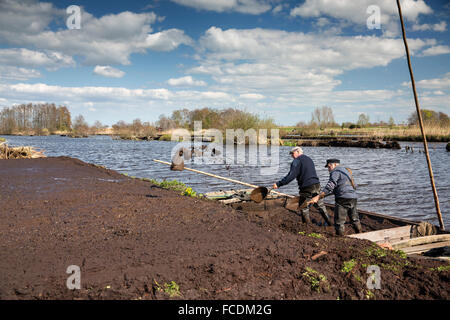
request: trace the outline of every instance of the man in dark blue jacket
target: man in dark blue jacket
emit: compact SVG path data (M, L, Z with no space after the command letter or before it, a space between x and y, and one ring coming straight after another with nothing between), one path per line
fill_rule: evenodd
M348 214L356 232L358 233L362 232L362 229L356 207L357 201L356 189L351 172L350 170L340 166L340 159L328 159L325 167L327 167L330 174L329 181L320 194L312 199L312 203L317 202L321 199L332 194L335 194L335 204L334 217L336 232L339 235L344 235L345 227L344 227L347 215Z
M289 183L295 178L297 179L299 190L299 205L303 205L304 201L309 201L320 192L320 182L316 172L314 163L309 157L303 154L303 150L299 147L295 147L289 152L294 159L291 164L289 173L284 178L273 184L273 188L276 189ZM331 219L327 213L327 210L322 200L314 202L315 209L316 207L328 225L332 225ZM300 210L305 223L310 223L309 206Z

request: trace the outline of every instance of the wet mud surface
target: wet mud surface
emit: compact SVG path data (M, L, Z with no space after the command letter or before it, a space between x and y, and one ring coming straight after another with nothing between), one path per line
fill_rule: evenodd
M395 252L381 249L368 241L335 236L333 227L318 226L322 221L319 215L311 214L317 224L305 226L298 215L272 204L262 203L255 207L230 207L213 201L181 196L176 192L159 188L148 182L126 177L114 171L94 166L73 158L59 158L0 160L0 299L333 299L450 299L449 276L447 264L435 261L403 257ZM69 290L65 284L69 276L66 272L69 265L78 265L81 271L81 290ZM381 271L380 288L369 290L366 283L368 278L367 269L368 265L378 265ZM361 222L367 231L379 227L372 224L389 222Z

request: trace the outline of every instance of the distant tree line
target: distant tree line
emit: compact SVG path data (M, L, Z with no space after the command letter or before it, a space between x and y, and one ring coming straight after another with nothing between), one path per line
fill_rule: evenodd
M87 123L82 115L77 116L72 123L71 114L66 106L57 106L49 103L39 104L28 103L4 108L0 111L0 134L22 134L27 135L31 134L38 135L45 135L57 133L72 133L76 135L80 135L85 136L89 134L98 134L103 132L109 126L103 125L98 120L91 126Z
M251 128L255 129L268 129L275 128L276 124L272 118L264 118L256 114L233 108L229 108L220 110L211 108L200 108L191 111L187 109L181 109L173 111L171 116L161 115L156 125L163 130L167 130L177 128L184 128L190 130L194 130L194 121L202 121L202 129L210 129L212 128L221 130L230 129L240 129L247 130Z
M422 109L421 112L422 118L424 125L435 126L446 127L450 126L450 119L447 114L446 114L442 112L434 112L436 111L426 109ZM418 125L419 123L417 112L413 112L408 119L408 124L411 125Z
M315 129L338 128L348 128L352 129L356 128L377 127L393 127L395 124L393 117L391 116L388 123L382 121L370 123L370 118L367 114L363 113L359 114L358 119L356 123L350 122L344 122L340 125L335 122L333 111L329 106L324 106L320 108L315 108L311 115L311 119L309 123L305 123L304 121L301 121L296 124L296 127L311 129Z
M131 124L121 120L112 126L112 133L122 137L150 137L155 135L157 131L166 131L177 128L183 128L194 131L194 121L201 121L203 129L215 128L223 131L227 129L270 129L278 127L272 118L264 118L259 115L235 108L220 109L208 108L203 108L191 110L184 108L173 111L170 117L162 114L156 123L144 122L136 118ZM28 103L4 108L0 111L0 134L32 134L39 135L52 134L58 132L70 132L78 135L99 134L104 133L108 126L102 125L100 121L96 121L92 126L87 123L82 115L77 116L72 123L70 112L66 106L57 106L53 103L35 104ZM330 107L324 106L320 108L315 108L311 115L311 119L308 124L300 120L295 127L314 129L339 128L394 127L395 123L392 115L387 123L383 121L371 122L369 116L364 113L359 114L357 123L344 122L340 125L335 122L333 111ZM447 114L426 109L422 109L422 116L425 126L450 127L450 120ZM413 126L418 125L418 118L415 110L408 119L408 125Z
M330 107L325 106L320 108L315 108L311 115L311 121L308 123L301 121L296 124L296 127L314 129L337 128L337 127L354 129L355 128L380 127L388 127L393 128L396 124L394 118L391 116L387 122L382 121L374 122L370 122L370 117L364 113L359 114L358 119L356 123L350 122L343 122L340 126L335 122L333 112ZM424 124L427 126L450 127L450 119L447 114L440 112L436 112L432 110L424 109L421 112ZM414 126L418 125L418 120L417 111L412 112L407 121L409 126Z
M139 119L135 119L132 123L127 123L121 120L112 126L113 134L122 137L120 138L143 137L153 137L156 133L156 129L154 125L149 122L143 122Z
M58 131L67 131L71 129L71 116L67 106L60 106L58 107L54 104L44 103L46 104L33 104L29 103L3 108L0 112L0 134L13 134L18 133L31 134L49 134Z

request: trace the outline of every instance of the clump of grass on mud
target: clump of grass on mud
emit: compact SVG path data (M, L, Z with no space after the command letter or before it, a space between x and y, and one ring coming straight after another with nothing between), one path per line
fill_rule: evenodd
M372 259L371 263L362 263L361 266L366 267L371 264L375 263L380 265L382 269L391 271L397 274L401 273L404 267L411 266L410 261L408 261L406 253L401 250L389 250L373 245L364 251L367 258ZM370 262L365 259L361 259L365 262ZM388 257L392 259L385 260ZM373 261L374 258L377 261ZM390 263L384 263L388 261Z
M177 297L181 296L179 285L174 281L172 281L168 283L164 283L163 287L155 280L154 279L155 284L154 288L155 287L158 291L166 293L170 297Z
M400 250L394 250L393 253L394 253L399 256L399 257L403 259L407 259L407 255L404 251Z
M185 184L176 180L164 180L160 182L154 179L149 179L151 183L152 183L162 188L171 190L176 191L184 191L187 187Z
M164 292L170 296L171 297L179 296L181 295L179 285L174 281L169 282L171 283L165 283L164 286Z
M401 260L406 260L407 256L405 252L401 250L388 250L380 247L376 245L374 245L365 250L366 256L370 258L371 257L378 259L380 259L389 256L395 259L396 260L398 260L399 264L403 264L408 262L403 261Z
M376 298L375 297L374 293L370 290L366 290L366 293L365 298L369 300L372 299Z
M311 233L307 235L310 237L318 238L322 238L325 237L321 234L315 233Z
M374 246L369 248L366 251L367 256L369 257L382 258L387 256L387 250L386 250L382 248L377 246L377 247Z
M352 271L356 264L356 260L354 259L352 259L348 261L345 261L342 268L341 267L341 272L348 273Z
M341 271L342 272L346 274L353 274L353 276L357 281L362 282L364 282L363 281L360 274L358 268L357 270L358 261L355 259L350 259L352 260L344 261Z
M193 188L187 186L183 183L176 180L168 180L158 181L154 179L144 178L139 178L140 180L149 182L162 188L175 191L180 192L181 195L193 197L197 198L199 197L203 197L203 195L198 193L192 189ZM138 178L134 176L130 176L126 173L121 173L125 176L129 177L133 179L137 179Z
M187 186L183 183L176 180L164 180L160 182L154 179L146 179L146 181L148 181L162 188L179 192L183 195L193 197L202 197L202 194L199 194L192 189L192 188Z
M312 232L313 233L306 234L306 232L304 231L299 231L298 234L303 235L309 236L310 237L318 238L320 239L325 237L321 234Z
M313 269L309 267L306 267L306 271L302 274L308 281L310 283L311 289L319 293L321 292L321 288L326 290L324 291L328 291L330 290L330 286L326 277L326 276Z
M450 265L445 265L447 266L441 266L434 268L430 268L431 271L436 271L441 272L450 271Z

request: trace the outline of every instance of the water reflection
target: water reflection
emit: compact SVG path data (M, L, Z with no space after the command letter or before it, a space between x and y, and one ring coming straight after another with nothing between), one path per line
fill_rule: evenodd
M315 163L321 184L325 184L328 179L328 171L324 166L326 158L337 158L341 160L341 164L353 170L359 198L359 207L371 211L418 220L425 220L438 224L425 156L417 151L422 148L422 143L401 143L402 147L409 145L414 147L415 153L406 153L404 149L400 150L318 147L303 147L304 151ZM174 142L113 140L109 137L96 136L85 139L73 139L59 136L39 137L26 137L4 136L10 145L28 145L45 150L46 156L68 156L78 158L84 161L101 165L133 176L160 179L177 179L192 187L199 192L203 192L241 188L241 186L221 180L187 171L178 172L170 171L167 166L153 162L152 158L170 162ZM292 159L289 155L290 147L280 147L278 172L263 176L259 167L232 164L228 166L219 157L215 164L198 164L188 161L185 166L257 185L269 186L287 173ZM443 219L446 225L450 226L450 173L449 169L450 152L446 152L444 143L430 143L430 152ZM282 187L279 191L294 194L298 192L296 184L294 180L289 186ZM333 202L331 198L327 198L328 202ZM246 156L248 164L248 152Z

